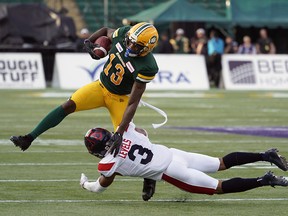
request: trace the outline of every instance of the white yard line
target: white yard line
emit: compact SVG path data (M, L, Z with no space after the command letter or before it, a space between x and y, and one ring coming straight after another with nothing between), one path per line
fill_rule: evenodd
M144 95L144 97L155 98L160 98L158 97L165 98L218 98L222 97L221 98L225 97L225 94L221 93L209 92L202 91L204 92L193 92L189 91L185 92L159 92L147 91ZM288 93L284 92L269 92L267 93L261 93L249 94L247 95L250 99L255 97L260 98L288 98ZM73 94L72 90L71 92L48 92L32 94L32 95L37 97L52 98L68 98Z
M9 179L5 180L0 180L1 183L11 183L26 182L74 182L79 180L73 179L75 180L69 179L55 179L47 180L43 180L29 179L31 180L25 179L21 179L23 180L17 179Z
M0 166L96 166L99 164L97 163L0 163Z
M31 150L27 151L23 154L38 153L43 153L47 154L52 153L52 154L57 153L62 153L60 154L65 153L88 153L88 152L84 150L83 151L79 150L81 151L77 151L61 150L62 151L57 150L53 151L53 150ZM24 153L19 149L14 149L17 151L1 151L0 154L14 154L21 153L19 154Z
M68 146L79 146L83 145L84 147L84 143L83 140L76 140L58 139L49 139L41 140L43 139L38 139L33 142L33 145L51 145ZM0 145L13 145L13 144L10 140L6 139L0 139Z
M281 201L288 201L288 198L251 198L247 199L243 198L231 198L227 199L223 198L224 199L194 199L196 200L190 199L153 199L148 202L245 202L258 201L262 202ZM124 199L120 200L114 199L116 200L0 200L0 203L85 203L89 202L100 203L107 203L111 202L116 203L114 202L120 203L143 202L145 201L141 200L134 200Z
M0 183L12 183L33 182L77 182L80 180L78 179L3 179L1 180L0 178ZM126 178L122 177L124 178L116 178L115 181L118 182L141 182L144 180L141 178L137 178L129 177L131 178ZM288 179L288 176L284 176L284 178ZM228 180L226 179L221 179L224 180ZM80 173L79 176L80 178Z
M80 178L80 173L79 175L79 179L41 179L43 180L35 179L14 179L0 180L0 183L11 183L28 182L78 182ZM113 181L120 182L141 182L144 181L140 178L128 178L130 179L124 178L118 178Z
M219 93L215 93L197 92L186 92L188 93L183 92L179 93L169 92L146 92L144 95L144 97L151 98L218 98L223 97L223 94ZM68 98L74 93L72 92L46 92L44 93L36 94L34 95L38 97L51 98Z
M93 163L70 163L66 162L62 163L60 162L58 163L0 163L0 166L94 166L99 164L97 162ZM259 169L266 168L273 168L273 167L277 168L276 166L272 166L267 162L255 162L257 163L252 163L240 166L234 167L232 167L232 169L239 168L261 168Z
M177 143L177 144L182 143L184 144L189 143L194 144L209 143L213 144L214 143L222 143L220 144L227 143L235 144L248 143L272 143L272 141L270 140L226 140L176 140L172 141L174 140L169 139L168 141L164 140L163 139L162 144L172 143L170 144ZM84 146L83 141L84 140L70 140L49 139L45 140L35 140L32 145L38 145L45 146L49 145L68 146ZM13 143L7 139L0 139L0 145L9 145L13 146ZM287 139L275 139L274 143L287 143ZM153 143L157 143L158 142L155 138L153 142ZM214 133L213 136L215 136Z

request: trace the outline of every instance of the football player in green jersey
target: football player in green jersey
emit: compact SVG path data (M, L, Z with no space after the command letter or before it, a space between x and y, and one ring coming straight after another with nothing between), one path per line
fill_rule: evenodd
M57 125L68 115L74 112L92 109L102 107L106 107L109 111L115 132L107 144L110 153L116 155L122 142L122 135L133 118L147 83L151 82L158 71L158 66L151 52L156 45L158 40L158 33L156 28L150 23L143 22L132 26L126 26L115 29L104 27L94 33L84 42L84 46L93 59L99 59L93 51L95 47L94 41L101 36L106 36L111 40L112 44L108 59L100 75L100 79L87 85L82 87L72 94L70 99L50 112L31 132L23 136L13 136L9 139L24 152L38 136L47 130ZM154 194L155 185L152 181L152 189L149 181L150 188L147 193L142 195L149 198Z

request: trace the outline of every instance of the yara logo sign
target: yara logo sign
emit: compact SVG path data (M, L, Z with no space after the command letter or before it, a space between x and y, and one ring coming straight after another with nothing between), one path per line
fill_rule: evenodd
M103 70L103 65L104 67L105 62L101 62L100 64L95 65L95 67L91 67L92 69L93 70L83 67L84 66L80 66L80 68L87 72L89 75L92 81L98 79L100 74Z
M153 82L158 83L168 83L179 84L184 83L188 84L191 83L191 82L186 74L182 72L171 71L167 71L163 70L158 72Z

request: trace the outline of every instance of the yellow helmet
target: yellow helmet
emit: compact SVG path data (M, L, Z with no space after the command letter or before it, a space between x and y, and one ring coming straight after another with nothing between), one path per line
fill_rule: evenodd
M125 40L126 49L125 56L128 57L128 56L133 57L140 56L144 56L151 52L156 45L158 40L158 32L156 28L151 23L143 22L142 22L135 25L126 33Z

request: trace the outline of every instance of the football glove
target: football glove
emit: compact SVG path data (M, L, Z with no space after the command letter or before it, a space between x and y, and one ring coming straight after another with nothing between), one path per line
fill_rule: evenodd
M115 132L110 139L105 145L109 147L108 152L109 153L113 154L114 158L119 153L121 144L122 144L122 135L120 133L116 132Z
M84 41L84 45L83 49L87 51L93 59L98 60L101 58L95 54L93 50L97 47L99 47L99 45L97 44L92 43L89 39L85 39Z
M83 189L84 187L84 183L88 181L88 178L86 177L84 173L81 174L80 183L80 185Z
M151 179L144 178L142 193L142 198L144 201L148 201L152 196L153 198L154 192L155 194L156 181Z

